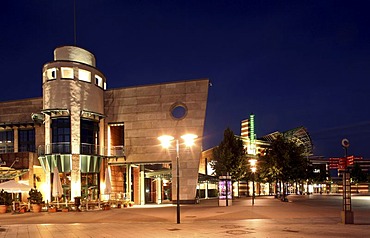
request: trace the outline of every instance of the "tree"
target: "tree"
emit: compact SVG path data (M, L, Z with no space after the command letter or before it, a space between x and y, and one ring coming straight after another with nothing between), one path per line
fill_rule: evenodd
M215 172L217 176L227 175L228 172L233 181L238 181L246 175L247 169L248 167L242 140L236 137L231 129L227 128L224 132L224 137L222 142L213 151L213 159L211 165Z
M358 189L358 184L362 182L366 182L367 180L367 173L366 173L363 171L362 170L360 164L356 162L350 172L350 175L353 182L354 184L355 182L356 186L357 193L359 192Z
M283 196L282 200L285 201L285 183L291 180L296 181L303 178L308 170L309 162L307 158L303 155L304 151L303 146L299 146L293 141L286 138L282 136L278 136L270 145L265 156L260 156L260 168L261 172L267 179L269 181L275 180L278 185L278 181L282 182L282 196Z

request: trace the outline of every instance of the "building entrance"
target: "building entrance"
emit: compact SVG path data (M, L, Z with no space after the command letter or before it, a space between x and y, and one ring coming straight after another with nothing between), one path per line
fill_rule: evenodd
M112 178L112 190L118 194L124 194L126 199L133 201L136 204L155 204L170 203L172 198L172 182L171 163L152 163L140 163L138 164L125 164L117 165L111 164Z

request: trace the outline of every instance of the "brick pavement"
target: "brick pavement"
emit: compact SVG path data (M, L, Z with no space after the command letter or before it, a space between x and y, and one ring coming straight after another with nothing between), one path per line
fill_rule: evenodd
M370 237L370 217L367 211L355 211L355 224L341 224L340 215L340 208L331 206L316 208L300 203L299 196L295 202L283 203L270 197L256 198L255 206L251 206L249 199L238 199L233 201L233 206L227 207L219 207L216 200L202 200L200 204L194 205L181 205L181 224L176 224L176 206L170 205L148 206L136 206L132 208L114 209L107 211L94 211L61 213L63 212L51 213L45 212L38 214L31 213L19 214L0 214L0 237L98 237L228 237L354 237ZM361 218L361 222L356 224L356 215Z

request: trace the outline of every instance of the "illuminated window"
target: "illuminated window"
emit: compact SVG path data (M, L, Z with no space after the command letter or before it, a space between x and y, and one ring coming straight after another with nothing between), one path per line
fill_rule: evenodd
M102 77L101 77L97 75L95 75L95 84L99 86L100 87L104 86L103 85L103 81Z
M91 72L87 71L88 70L79 69L79 80L87 82L91 82Z
M52 80L56 79L56 68L51 68L46 70L46 74L47 80Z
M73 79L74 77L73 68L65 67L61 67L61 78L66 79Z
M106 90L106 82L104 82L104 86L103 89Z

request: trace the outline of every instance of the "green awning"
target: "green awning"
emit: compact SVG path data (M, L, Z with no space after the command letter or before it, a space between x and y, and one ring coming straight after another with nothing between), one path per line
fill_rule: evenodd
M102 157L100 156L85 155L81 155L80 158L80 165L81 173L99 173L102 161Z
M54 167L57 166L60 173L67 173L71 172L72 168L71 169L72 163L72 156L69 154L55 154L51 155L48 155L42 156L38 158L39 160L41 165L45 172L49 173L49 172L53 171Z

